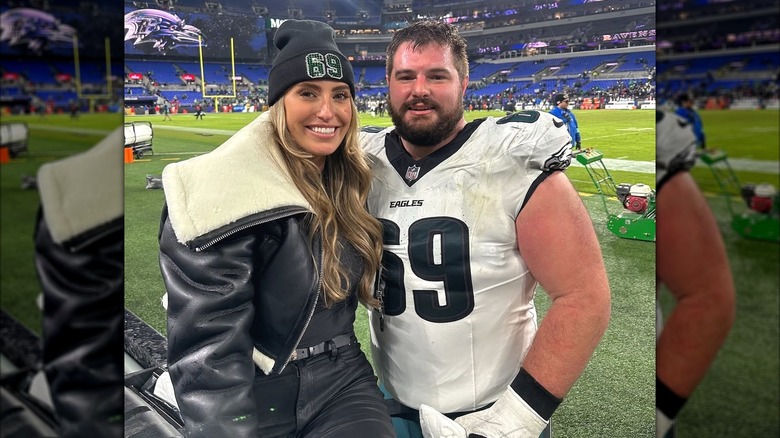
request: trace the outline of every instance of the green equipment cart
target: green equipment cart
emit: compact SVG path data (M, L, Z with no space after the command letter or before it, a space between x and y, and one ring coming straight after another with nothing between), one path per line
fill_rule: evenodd
M601 197L603 207L607 217L607 228L615 235L622 238L645 241L655 241L656 229L655 217L656 213L655 191L645 184L616 184L603 161L603 154L590 147L575 155L575 159L584 166ZM617 198L622 207L621 211L615 214L607 203L607 197Z
M700 160L707 165L720 188L720 193L725 199L732 221L732 229L741 236L750 239L779 242L780 238L780 194L770 183L755 184L749 183L741 185L729 162L727 154L721 150L709 149L702 151L699 155ZM734 198L743 200L744 204L734 202Z

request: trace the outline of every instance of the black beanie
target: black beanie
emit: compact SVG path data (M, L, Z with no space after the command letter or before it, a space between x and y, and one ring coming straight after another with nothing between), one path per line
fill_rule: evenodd
M568 96L567 96L563 94L556 94L554 97L554 103L556 106L565 100L568 100Z
M273 105L291 87L300 82L321 79L340 81L348 84L353 98L355 97L354 76L352 68L349 62L339 50L335 42L335 32L330 26L322 22L307 20L290 20L283 22L276 31L273 42L279 52L273 63L269 76L268 106Z

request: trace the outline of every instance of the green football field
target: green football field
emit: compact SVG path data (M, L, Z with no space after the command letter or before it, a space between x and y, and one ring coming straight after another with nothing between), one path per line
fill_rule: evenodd
M678 437L780 437L780 423L777 416L780 411L780 322L778 318L780 282L780 248L778 243L744 239L731 230L731 216L726 197L720 195L720 187L709 168L700 162L691 172L707 197L720 226L727 249L736 291L737 314L734 326L711 369L679 416ZM770 183L778 188L778 156L780 152L780 119L777 111L701 111L708 147L718 149L726 152L739 182ZM667 315L673 306L670 295L662 288L661 299L662 307ZM732 208L739 214L747 208L740 198L732 198Z
M38 168L44 163L63 158L88 149L113 130L122 125L122 115L117 113L99 114L82 114L75 120L68 115L26 116L2 115L2 122L26 122L30 129L28 152L0 166L0 229L2 233L0 244L0 307L34 331L40 333L40 314L34 300L40 291L33 264L33 234L39 199L37 191L21 189L22 176L35 176Z
M573 166L567 171L572 179L582 180L575 183L594 221L606 262L613 294L613 317L608 331L583 376L553 418L556 436L611 436L652 437L654 429L654 327L655 255L654 244L617 238L606 230L606 214L601 200L595 194L595 188L582 167ZM159 175L167 164L209 151L228 138L229 134L250 121L258 114L207 114L203 120L195 120L191 114L173 115L174 121L162 122L162 116L128 116L127 121L152 120L155 131L154 155L148 155L126 166L125 181L126 231L126 306L162 333L165 333L165 313L159 302L164 291L158 267L157 230L164 197L162 190L145 189L146 175ZM590 139L607 156L637 161L652 161L654 157L654 115L653 111L635 112L604 111L599 114L582 114L582 124L589 127L583 135L585 147ZM358 311L356 331L368 355L369 338L366 313L362 308ZM654 185L653 173L618 172L631 181ZM390 119L361 115L362 125L390 126ZM539 293L537 301L541 315L550 306L545 293ZM572 266L563 268L566 275L589 275ZM467 113L467 119L487 116L485 112ZM618 203L609 200L609 207L619 211ZM492 114L502 116L501 111Z
M613 300L611 325L585 372L554 416L555 434L560 437L653 437L654 393L655 244L619 239L606 230L606 213L585 170L577 164L566 170L590 213L601 244L612 289ZM718 188L706 167L695 167L692 172L706 193L718 218L728 248L737 290L738 315L735 326L711 371L681 415L679 437L736 436L779 436L777 414L780 395L778 377L779 337L778 328L778 244L745 240L731 231L724 198L715 195ZM166 164L209 151L258 114L207 114L204 120L194 120L193 115L174 115L173 122L162 122L162 116L129 117L126 121L153 120L155 131L154 153L125 166L126 243L126 306L164 334L166 319L159 300L164 292L158 268L156 238L164 192L145 189L145 175L159 175ZM40 290L33 267L32 231L38 204L37 191L20 189L22 175L33 175L41 164L89 148L119 123L119 115L84 115L76 121L65 115L40 119L36 116L19 117L31 126L30 154L0 166L2 239L0 245L2 264L0 306L35 331L40 333L40 315L33 301ZM758 172L750 164L778 163L778 111L733 111L702 113L710 145L727 151L731 160L742 165L735 171L741 181L770 182L778 186L778 174L760 167ZM609 168L616 182L644 183L655 187L653 173L621 171L620 161L646 163L654 159L653 111L580 111L575 113L580 123L584 147L593 147L618 164ZM364 311L359 311L356 330L366 348L368 332ZM363 125L390 125L389 118L362 117ZM536 295L541 318L549 303L544 293ZM574 266L565 268L568 275L588 275ZM662 305L667 312L671 305L668 294L662 292ZM609 199L608 208L619 211L619 204ZM466 113L469 119L486 115L482 112Z

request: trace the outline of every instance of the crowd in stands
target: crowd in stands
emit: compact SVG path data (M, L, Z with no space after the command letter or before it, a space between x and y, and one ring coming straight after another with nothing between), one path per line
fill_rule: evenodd
M704 3L693 0L659 3L657 19L667 24L658 34L658 60L660 83L657 93L659 102L671 104L681 94L691 95L698 106L710 108L728 108L747 101L751 102L747 107L763 108L768 106L777 107L780 78L780 58L777 53L777 45L780 41L780 21L777 16L777 0L760 0L753 2ZM695 54L695 58L688 58L688 54Z
M601 108L612 101L618 101L629 100L637 102L654 99L656 85L654 80L650 79L645 80L637 79L606 81L596 81L586 88L587 81L576 81L572 83L562 79L552 82L530 83L506 83L499 92L488 94L481 93L481 88L472 89L465 98L464 104L467 109L496 109L511 111L527 108L548 108L553 95L560 93L569 96L573 108L579 109L581 102L586 98L596 98L602 102Z
M654 7L655 1L606 1L580 5L572 5L562 1L552 1L545 3L534 1L527 0L518 2L503 2L489 1L475 2L455 7L442 7L433 2L422 2L414 8L401 7L394 10L408 10L408 16L400 17L396 15L392 16L392 21L400 21L404 19L427 18L444 20L453 23L482 22L484 29L488 29L554 20L558 20L633 9L645 7Z
M678 0L673 2L662 2L658 3L656 12L658 21L669 23L681 24L702 18L718 17L720 18L731 17L741 14L748 13L767 8L777 8L777 0L757 0L749 2L731 1L733 2L703 2L699 0Z

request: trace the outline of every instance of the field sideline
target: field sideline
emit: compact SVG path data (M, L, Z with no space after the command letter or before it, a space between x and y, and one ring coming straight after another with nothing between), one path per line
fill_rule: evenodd
M606 214L583 167L574 164L565 172L576 186L593 220L605 259L614 299L611 325L584 374L553 418L556 435L561 438L607 436L653 437L655 252L653 244L619 239L606 230ZM731 230L729 213L708 168L699 166L691 170L716 214L728 250L737 290L737 322L710 373L681 414L678 437L731 436L735 437L780 436L777 413L780 409L780 328L777 317L780 306L778 268L780 255L777 244L742 239ZM20 189L23 175L34 175L40 165L87 149L122 121L118 114L85 114L76 120L63 116L4 116L2 121L24 121L30 125L30 153L2 166L0 208L2 270L0 274L0 307L40 334L40 313L33 303L40 289L32 264L32 232L39 201L37 191ZM158 300L163 293L157 259L156 235L163 198L162 190L145 190L145 175L159 175L165 164L209 151L258 114L248 114L209 114L199 122L189 115L174 115L174 122L162 122L162 115L127 117L125 121L150 120L155 124L155 153L125 166L126 244L126 306L165 334L164 312ZM741 182L778 182L778 111L701 111L710 145L726 151ZM653 173L617 171L620 162L654 162L654 136L652 111L577 111L585 147L594 147L605 154L616 182L642 182L655 187ZM365 311L358 311L357 329L364 347L368 346ZM545 293L539 293L536 300L541 318L549 305ZM661 290L662 306L667 313L672 305L668 294ZM364 124L389 123L389 119L361 118ZM758 165L758 169L739 167L741 160ZM574 267L567 268L570 275L586 275ZM484 112L466 113L469 118L488 115ZM609 208L620 209L616 202L610 201ZM192 128L215 131L199 133Z
M654 275L655 253L653 244L617 238L606 229L606 213L592 183L583 169L572 166L567 172L578 189L593 219L603 250L613 294L613 319L607 332L583 376L554 416L555 434L560 437L611 436L652 437L654 433ZM175 115L173 121L161 122L161 116L128 117L128 121L151 120L155 128L155 155L148 155L126 166L125 179L126 225L126 307L165 334L165 315L160 303L163 290L157 259L157 229L163 201L162 190L145 190L145 175L159 175L166 164L209 151L222 142L233 132L258 115L254 114L207 114L203 120L196 120L190 115ZM651 162L654 158L654 115L653 111L635 112L604 111L591 117L586 116L590 134L599 138L598 148L607 156L640 162ZM369 338L366 313L362 308L357 313L356 331L364 349L368 353ZM654 185L654 173L615 171L613 177ZM391 120L363 115L360 119L364 125L389 125ZM550 304L545 293L537 293L537 304L541 318ZM588 275L575 267L565 268L570 275ZM486 116L485 112L466 113L469 119ZM619 212L617 201L608 204Z
M780 425L777 414L780 410L780 298L780 288L780 253L777 243L743 239L731 229L731 219L725 198L719 194L719 187L708 167L700 161L691 172L704 192L719 224L727 250L736 291L737 311L736 321L725 343L708 373L680 414L677 433L677 438L698 437L780 437ZM780 119L777 110L759 111L700 111L709 147L719 149L726 152L740 182L767 182L780 187L779 169ZM660 296L663 310L667 316L673 306L670 296L663 288ZM745 210L744 201L736 197L733 204L737 213ZM739 162L750 162L753 169L740 168Z

